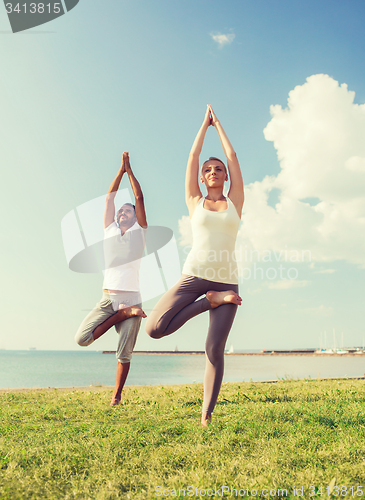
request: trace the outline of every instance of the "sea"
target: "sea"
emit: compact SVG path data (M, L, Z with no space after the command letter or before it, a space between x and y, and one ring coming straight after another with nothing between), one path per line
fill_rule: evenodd
M0 389L63 387L114 386L116 369L116 355L92 351L56 351L20 350L16 351L0 350ZM365 375L365 356L359 356L261 355L225 355L224 382L257 381L291 379L339 377L359 377ZM163 354L138 354L134 353L126 385L161 385L199 383L204 380L205 355Z

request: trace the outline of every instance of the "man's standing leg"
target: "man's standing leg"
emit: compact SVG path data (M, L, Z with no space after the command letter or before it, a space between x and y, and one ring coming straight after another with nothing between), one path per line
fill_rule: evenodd
M130 362L122 363L118 359L117 365L116 380L112 400L110 404L112 406L116 406L120 403L122 391L128 374L130 366Z
M118 360L117 365L116 381L112 399L110 405L112 406L116 406L120 403L122 391L126 381L130 366L130 362L142 319L139 315L128 319L115 325L115 327L119 335L118 345L116 355ZM141 305L137 306L141 308Z

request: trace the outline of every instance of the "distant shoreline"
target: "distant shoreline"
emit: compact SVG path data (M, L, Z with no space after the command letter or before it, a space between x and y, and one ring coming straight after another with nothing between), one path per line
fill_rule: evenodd
M365 356L365 353L323 353L318 353L310 351L307 352L303 351L271 351L267 352L251 352L235 353L224 352L225 356L265 356L263 357L272 356L300 356L329 357L327 356L336 357L354 357ZM134 351L133 354L138 355L205 355L205 351ZM102 354L115 354L117 351L102 351Z

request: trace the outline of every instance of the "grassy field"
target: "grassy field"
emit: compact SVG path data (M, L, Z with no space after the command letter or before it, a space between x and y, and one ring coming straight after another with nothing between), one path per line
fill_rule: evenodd
M138 499L173 498L192 498L299 498L303 486L303 498L310 498L310 493L319 492L314 498L338 497L343 498L365 498L365 386L362 380L346 380L326 381L307 380L303 381L281 381L275 384L253 383L228 383L223 385L210 429L204 429L199 425L202 394L202 385L134 387L126 388L122 405L114 408L109 407L111 391L63 390L8 392L0 394L0 499Z

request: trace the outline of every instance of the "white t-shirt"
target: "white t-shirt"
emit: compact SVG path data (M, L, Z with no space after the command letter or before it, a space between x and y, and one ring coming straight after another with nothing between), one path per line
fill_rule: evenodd
M117 223L113 222L108 227L104 229L104 276L103 289L130 291L139 292L139 272L141 259L144 253L145 241L145 234L147 230L142 228L137 222L122 235Z

